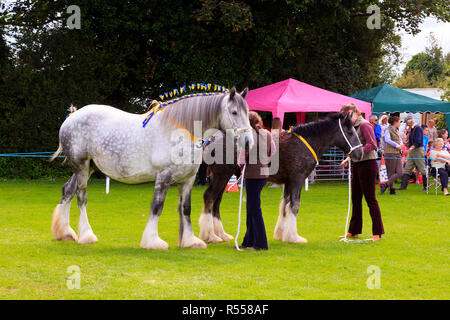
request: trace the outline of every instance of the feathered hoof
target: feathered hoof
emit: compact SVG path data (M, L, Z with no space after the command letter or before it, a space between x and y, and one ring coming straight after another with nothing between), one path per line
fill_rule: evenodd
M204 249L208 248L207 247L206 243L202 240L194 236L193 235L190 239L181 243L180 247L187 248Z
M143 248L149 250L167 250L168 248L168 243L161 239L162 238L157 237L156 239L144 240L143 238L140 244L141 248Z
M81 235L78 241L79 244L92 244L98 242L98 240L94 233L92 231L90 232L86 232L85 234Z
M277 229L274 232L273 238L274 240L278 240L282 241L282 231Z
M299 244L303 244L308 242L307 239L300 236L296 236L298 237L293 241L292 242L292 243Z
M62 234L61 236L55 237L57 240L68 241L77 241L78 239L78 238L75 232L72 228L69 227L67 231Z
M62 205L58 204L54 210L53 213L51 231L53 235L56 240L69 241L75 241L79 240L75 232L70 226L67 222L67 224L61 223L60 219L63 209Z
M209 233L208 235L200 236L201 240L202 240L207 243L217 243L222 242L222 238L218 236L214 233Z
M234 237L224 232L218 236L223 240L221 241L227 242L232 241L230 240L234 239Z
M67 227L63 230L55 230L54 229L53 234L56 240L67 241L78 241L78 238L74 230L70 227Z

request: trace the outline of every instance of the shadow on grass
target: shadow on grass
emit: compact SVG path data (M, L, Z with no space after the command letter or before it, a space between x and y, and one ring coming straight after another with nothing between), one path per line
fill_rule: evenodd
M113 245L102 243L98 243L90 245L81 245L75 242L65 242L52 239L47 241L34 244L33 247L42 250L47 251L49 255L65 257L69 256L74 257L102 258L119 257L126 257L142 259L152 259L169 262L199 263L203 262L223 264L226 263L233 263L250 259L282 258L296 256L300 259L307 258L314 259L321 256L325 253L329 256L340 256L350 254L362 247L367 248L369 244L347 244L337 241L330 242L328 241L310 242L307 244L295 244L278 241L273 241L269 242L269 250L254 251L244 250L240 252L235 249L234 242L215 244L208 244L207 249L202 249L180 248L173 244L168 250L147 250L140 248L138 244L134 245L122 244Z

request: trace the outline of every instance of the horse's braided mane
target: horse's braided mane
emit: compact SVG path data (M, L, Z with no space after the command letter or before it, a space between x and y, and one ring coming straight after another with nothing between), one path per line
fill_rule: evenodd
M207 127L211 125L215 126L219 125L216 123L218 112L220 114L221 102L225 95L212 95L210 96L197 96L189 97L185 99L177 101L174 101L167 105L161 113L161 120L164 127L169 128L181 126L192 133L194 128L193 129L194 120L202 121L203 126Z
M164 101L152 100L147 108L146 112L149 112L153 107L157 105L161 105L165 107L174 104L183 100L190 99L197 97L204 96L221 96L226 94L229 92L206 92L208 93L189 94L168 100Z
M339 114L337 113L332 113L331 115L324 119L320 119L306 124L300 124L292 128L292 131L302 136L306 136L306 137L320 134L333 127L334 123L335 120L339 118Z

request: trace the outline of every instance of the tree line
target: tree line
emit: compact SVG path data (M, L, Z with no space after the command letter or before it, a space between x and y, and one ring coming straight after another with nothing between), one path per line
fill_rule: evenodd
M73 2L68 0L28 0L2 3L0 11L0 152L52 151L58 144L58 130L66 115L66 106L70 104L81 106L92 103L108 104L132 112L143 112L147 101L170 89L194 82L215 83L230 86L255 88L291 77L336 92L348 94L393 80L393 66L399 58L400 37L394 32L399 28L414 34L420 31L419 24L426 17L432 15L443 21L450 21L450 6L447 1L297 0L284 1L268 0L249 1L229 0L143 0L139 1L81 0L77 2L81 13L81 29L68 29L66 22L70 15L66 10ZM367 20L371 15L366 9L374 3L381 8L381 28L368 30Z

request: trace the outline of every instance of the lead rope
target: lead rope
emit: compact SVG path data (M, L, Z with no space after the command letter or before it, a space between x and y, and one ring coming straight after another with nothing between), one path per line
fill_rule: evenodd
M241 211L242 207L243 191L244 177L246 166L246 164L244 164L243 169L241 176L242 180L241 178L240 198L239 207L238 221L238 225L237 232L235 239L235 246L238 251L242 251L239 247L238 243L238 239L240 231L241 219Z
M348 171L348 209L345 227L344 235L345 235L344 239L342 239L342 241L347 242L347 234L349 218L350 214L351 200L351 159L349 156Z

